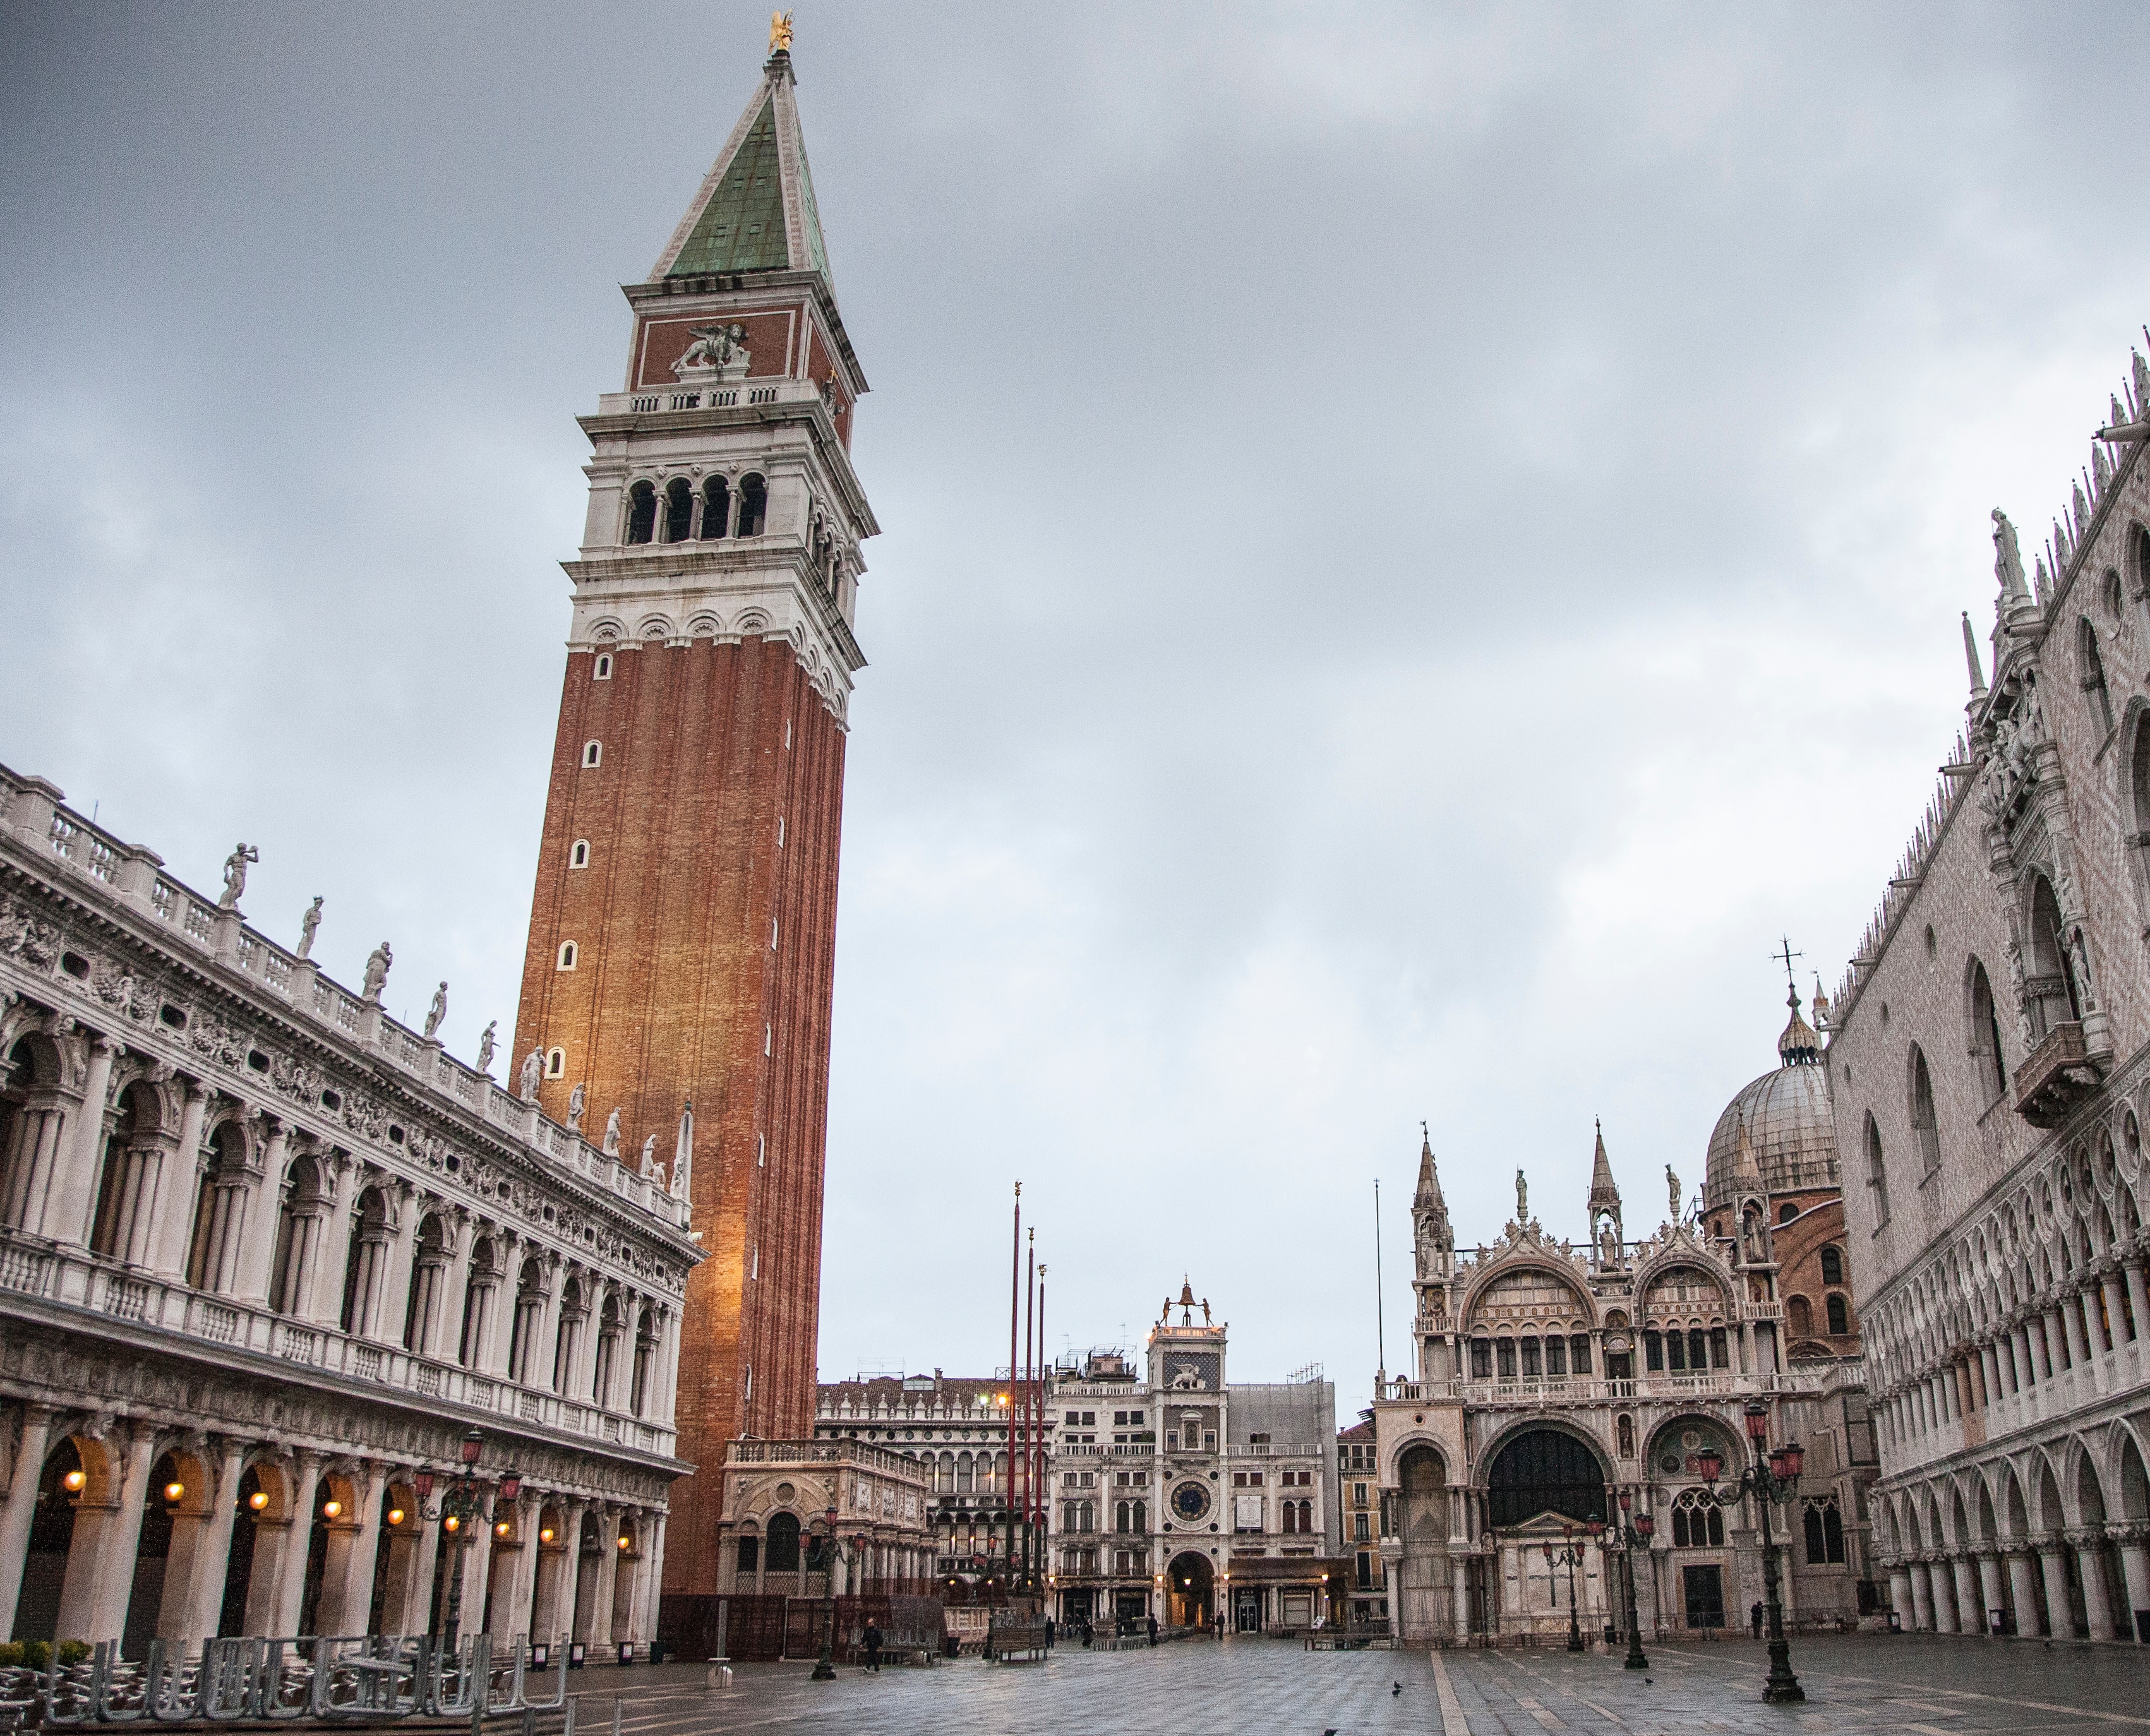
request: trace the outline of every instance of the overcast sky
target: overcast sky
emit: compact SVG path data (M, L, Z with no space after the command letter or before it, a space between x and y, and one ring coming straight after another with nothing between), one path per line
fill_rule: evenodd
M1408 1204L1424 1118L1461 1240L1498 1234L1520 1164L1547 1228L1579 1236L1597 1115L1638 1234L1664 1216L1663 1165L1698 1183L1708 1130L1731 1094L1774 1062L1784 932L1832 987L1928 794L1966 696L1957 611L1991 626L1992 506L2041 541L2150 314L2150 242L2133 144L2150 83L2150 10L2112 8L1162 7L799 7L799 97L841 307L870 380L854 456L885 532L867 548L845 815L820 1352L825 1377L874 1365L979 1372L1004 1356L1009 1182L1039 1224L1054 1345L1133 1341L1184 1273L1229 1321L1242 1379L1325 1360L1347 1421L1375 1364L1372 1183L1383 1179L1390 1366L1406 1365ZM309 897L327 898L318 956L347 983L384 934L396 946L391 1009L413 1019L446 976L454 1050L513 1017L585 490L577 416L621 380L629 322L616 285L644 276L759 76L766 6L517 4L7 6L0 22L0 756L210 889L235 838L260 844L248 913L288 942Z

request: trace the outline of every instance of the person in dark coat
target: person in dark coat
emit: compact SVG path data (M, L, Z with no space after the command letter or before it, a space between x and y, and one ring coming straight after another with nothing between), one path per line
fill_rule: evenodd
M863 1640L866 1658L866 1668L869 1672L878 1673L881 1665L881 1655L882 1645L882 1634L877 1625L870 1620L864 1631Z
M1148 1643L1153 1648L1157 1644L1158 1634L1158 1624L1153 1612L1147 1619Z
M1759 1640L1762 1637L1764 1612L1764 1605L1759 1600L1752 1605L1750 1611L1750 1624L1754 1638Z
M1052 1649L1056 1637L1056 1625L1053 1618L1048 1615L1045 1620L1043 1628L1045 1648L1048 1653Z

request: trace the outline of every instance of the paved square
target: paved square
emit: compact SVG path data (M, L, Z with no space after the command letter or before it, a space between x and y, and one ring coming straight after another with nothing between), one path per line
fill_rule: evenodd
M1532 1736L1562 1730L1678 1736L1691 1732L1915 1733L1915 1736L2150 1729L2150 1652L2113 1647L1905 1636L1801 1639L1792 1653L1809 1703L1780 1709L1759 1703L1767 1653L1750 1641L1655 1645L1648 1678L1625 1671L1619 1658L1538 1650L1489 1653L1308 1653L1295 1643L1244 1638L1105 1654L1062 1649L1043 1665L997 1666L971 1659L927 1669L891 1668L875 1678L847 1666L835 1683L813 1683L806 1663L739 1665L729 1692L708 1692L700 1665L621 1673L623 1736L805 1729L999 1736L1154 1730L1184 1736L1245 1732L1258 1736L1353 1736L1377 1732L1437 1733L1437 1736ZM582 1680L580 1736L605 1736L612 1683L595 1674Z

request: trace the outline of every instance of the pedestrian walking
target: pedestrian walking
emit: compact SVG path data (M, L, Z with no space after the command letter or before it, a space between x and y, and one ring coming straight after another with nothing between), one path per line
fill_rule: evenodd
M882 1634L877 1625L870 1619L864 1631L864 1644L866 1654L866 1668L869 1673L879 1673L882 1644Z
M1762 1635L1764 1612L1763 1603L1757 1600L1752 1606L1750 1611L1750 1625L1754 1638L1759 1640Z
M1046 1650L1050 1653L1054 1646L1056 1636L1056 1625L1053 1618L1048 1615L1044 1622L1044 1640Z
M1148 1644L1152 1647L1157 1646L1158 1636L1158 1623L1153 1613L1147 1617Z

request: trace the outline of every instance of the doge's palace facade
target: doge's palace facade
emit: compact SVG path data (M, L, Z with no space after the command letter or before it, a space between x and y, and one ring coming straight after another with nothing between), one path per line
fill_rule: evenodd
M438 1631L460 1563L462 1630L610 1649L653 1634L674 1452L673 1380L685 1274L699 1259L685 1194L540 1114L532 1078L510 1092L382 1013L383 947L356 994L326 978L305 955L267 940L241 916L245 850L234 856L222 898L203 897L164 873L159 859L72 814L51 784L0 770L0 1634L88 1638ZM480 1516L457 1537L425 1484L457 1476L469 1432L477 1431ZM678 1183L691 1161L691 1121L667 1153Z
M1995 610L1987 634L1963 622L1970 700L1941 781L1835 997L1828 1058L1837 1131L1855 1182L1847 1190L1850 1245L1867 1309L1883 1466L1876 1531L1900 1611L1920 1629L2150 1643L2150 1186L2142 1131L2150 1114L2150 365L2137 354L2044 548L2025 553L2008 518L1993 512Z

